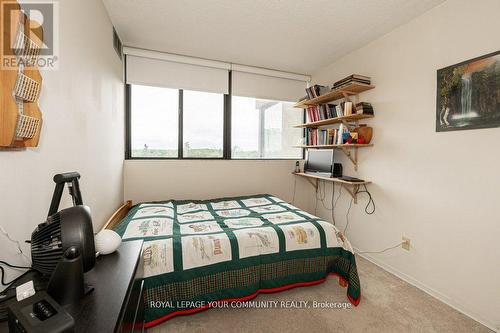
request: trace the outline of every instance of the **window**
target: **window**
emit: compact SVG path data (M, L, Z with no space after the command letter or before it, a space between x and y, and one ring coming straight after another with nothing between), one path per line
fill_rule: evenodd
M303 130L292 127L304 121L304 112L292 108L292 101L303 95L309 76L209 60L137 49L127 48L125 58L126 108L126 158L227 159L303 159L303 148L292 148L303 141Z
M188 158L223 158L224 135L224 95L222 94L183 90L183 157Z
M302 129L292 127L303 122L303 113L293 108L293 103L287 102L245 97L234 96L232 97L231 154L232 158L242 159L249 158L264 159L283 158L298 159L302 158L302 149L292 147L298 144L303 135Z
M224 95L222 94L164 88L139 85L130 85L130 149L129 157L137 158L222 158L224 143ZM182 129L179 122L182 114ZM183 144L179 147L179 139Z
M130 156L138 158L178 158L178 134L179 92L177 89L173 89L136 85L132 85L130 89L130 147Z

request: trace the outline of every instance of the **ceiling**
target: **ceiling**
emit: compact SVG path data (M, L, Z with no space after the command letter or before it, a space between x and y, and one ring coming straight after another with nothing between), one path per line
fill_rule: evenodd
M299 73L309 74L333 62L342 56L364 45L439 4L445 0L103 0L112 21L124 45L178 54Z

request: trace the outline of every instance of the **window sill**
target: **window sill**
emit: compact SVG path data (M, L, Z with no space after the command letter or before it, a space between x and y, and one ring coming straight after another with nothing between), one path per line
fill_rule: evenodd
M301 157L299 158L268 158L264 159L260 158L234 158L230 159L220 158L177 158L159 157L155 158L147 157L133 157L124 159L127 161L130 160L148 160L152 161L159 160L184 161L191 161L195 160L210 161L212 160L217 161L300 161L305 159Z

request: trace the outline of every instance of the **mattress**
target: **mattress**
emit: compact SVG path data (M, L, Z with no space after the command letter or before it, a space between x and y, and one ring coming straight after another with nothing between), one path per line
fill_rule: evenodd
M147 328L180 314L188 314L219 305L223 302L248 300L263 292L271 292L323 282L329 274L337 275L347 283L347 297L355 306L359 303L361 294L355 259L350 243L333 225L293 206L274 196L265 194L200 201L192 200L145 203L132 207L128 214L114 229L125 241L143 238L145 322Z

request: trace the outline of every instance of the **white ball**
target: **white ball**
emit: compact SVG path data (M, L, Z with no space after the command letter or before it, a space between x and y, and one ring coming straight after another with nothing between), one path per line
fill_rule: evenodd
M119 247L121 243L121 239L119 235L113 230L106 229L101 231L95 235L95 246L96 252L98 252L102 255L104 255L112 253Z

